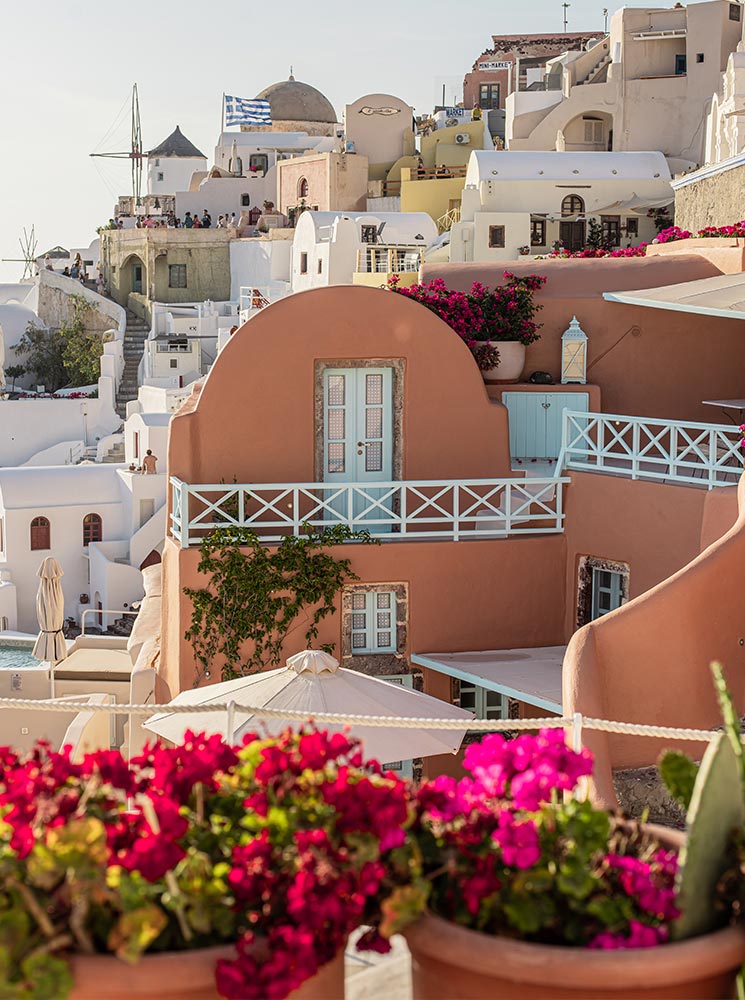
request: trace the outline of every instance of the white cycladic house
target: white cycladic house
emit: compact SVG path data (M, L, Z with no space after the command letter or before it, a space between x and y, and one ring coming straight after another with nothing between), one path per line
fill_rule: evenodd
M706 113L715 94L721 94L721 76L742 38L744 22L742 3L725 0L710 0L684 5L645 7L623 6L611 16L609 34L584 51L567 53L547 63L544 77L534 89L517 89L506 101L506 137L509 150L620 151L658 149L674 162L677 171L703 162L706 144Z
M516 260L522 247L535 255L549 252L558 240L569 251L582 249L587 243L590 219L601 224L604 242L617 248L653 240L657 231L647 211L672 204L673 198L670 172L665 157L660 152L577 152L473 151L469 161L461 208L461 221L453 225L450 236L450 261Z
M207 372L216 358L218 339L239 323L237 303L204 301L199 303L169 304L153 303L151 330L144 346L143 357L139 367L138 378L141 386L157 386L168 389L185 387Z
M31 633L37 630L35 599L38 586L37 570L45 557L53 556L64 570L62 581L66 616L79 620L85 608L121 608L142 596L140 567L130 563L130 550L165 501L165 473L148 476L128 472L126 467L112 464L85 464L72 466L27 467L0 469L0 570L15 589L15 608L7 607L1 612L9 628ZM142 556L142 563L157 546L153 546ZM164 518L158 534L164 537Z
M334 137L312 136L304 132L222 132L215 148L214 165L209 171L205 165L193 173L185 184L176 189L176 215L182 219L187 211L202 214L205 208L210 212L214 226L221 214L235 215L238 220L242 212L253 213L254 221L258 219L265 201L277 202L277 162L311 152L327 152L339 143Z
M348 214L336 212L318 212L308 211L301 214L297 222L293 242L290 280L292 292L331 285L351 284L356 270L376 269L369 251L390 248L400 255L401 269L418 270L420 254L437 240L437 225L427 213L410 212Z
M185 137L177 125L175 130L157 146L148 153L148 164L147 187L148 194L156 196L174 193L181 190L188 190L192 176L197 171L207 170L207 158L190 140Z
M128 404L128 415L124 425L124 464L86 462L68 466L28 466L0 469L0 629L37 631L35 601L38 584L37 569L45 557L53 556L62 566L66 616L80 620L84 610L93 609L97 614L88 616L88 625L99 625L98 609L121 611L142 597L142 568L159 561L165 538L166 463L168 428L172 416L192 390L147 386L140 389L138 399ZM143 474L140 470L149 449L157 459L155 474ZM100 623L105 629L115 615L102 616Z

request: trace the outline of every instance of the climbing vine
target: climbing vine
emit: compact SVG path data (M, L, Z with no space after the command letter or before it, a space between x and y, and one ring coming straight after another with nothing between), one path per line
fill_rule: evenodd
M348 559L336 559L327 549L349 541L373 543L368 531L353 532L344 525L334 525L321 532L307 531L303 536L286 536L276 548L267 547L250 529L231 527L218 529L202 540L198 571L210 577L207 585L199 589L183 588L193 605L191 624L184 637L192 644L199 669L195 685L204 677L209 678L215 660L221 659L224 680L280 665L283 644L291 632L308 623L303 637L308 648L318 636L320 622L335 610L335 597L347 581L358 579ZM246 660L241 648L246 641L252 643L252 651ZM334 644L322 644L321 649L332 653Z

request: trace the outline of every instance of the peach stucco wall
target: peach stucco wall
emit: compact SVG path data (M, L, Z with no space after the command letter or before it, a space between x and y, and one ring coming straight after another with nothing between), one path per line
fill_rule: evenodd
M723 662L739 712L745 708L745 625L742 612L742 596L745 585L745 479L738 488L739 514L733 527L678 572L623 607L578 631L570 642L564 664L563 688L564 710L607 719L690 728L712 728L720 723L709 667L711 660ZM652 765L670 741L587 732L586 741L596 754L595 793L600 800L612 805L614 796L610 779L611 769ZM713 499L714 510L702 518L705 532L725 519L724 493L732 497L734 489L720 491ZM700 756L704 745L700 743L690 743L683 748ZM649 543L655 525L640 526ZM664 533L672 542L676 528L670 525Z
M588 337L588 381L599 386L604 412L708 422L725 422L721 412L701 404L705 398L740 398L743 389L742 372L745 367L745 339L739 319L711 318L608 302L601 297L603 292L648 288L709 277L722 273L714 265L697 255L672 255L647 258L550 260L493 264L429 264L422 269L425 280L441 276L449 287L466 291L475 280L494 285L502 282L504 269L520 274L539 273L549 278L537 299L544 306L538 317L543 324L540 341L528 348L525 371L549 370L558 381L560 373L561 337L575 314Z
M315 363L368 359L404 361L403 392L402 479L490 478L510 475L505 408L492 403L467 347L449 327L421 305L387 291L350 285L301 292L277 302L241 327L219 355L191 412L177 414L170 424L168 472L190 483L218 483L223 479L249 483L314 482L315 427L314 422Z
M346 286L301 292L268 308L237 331L218 358L196 400L174 417L169 432L168 473L192 484L315 482L315 361L335 362L374 358L403 361L401 478L414 480L499 478L510 475L506 409L490 399L468 349L452 330L429 311L408 299L383 290ZM192 553L182 554L178 566L169 547L164 556L164 592L168 595L164 615L164 668L171 679L179 652L184 661L182 675L191 684L190 652L182 639L184 622L173 632L170 617L182 587L194 583ZM409 546L383 546L384 580L404 579ZM435 544L425 576L429 581L441 578L437 565L443 551ZM465 592L479 588L484 573L475 570L472 582L464 584ZM474 642L482 634L478 612L471 623ZM174 574L180 574L180 586L173 583ZM507 573L505 588L511 587Z
M564 541L561 535L514 539L500 539L485 541L384 543L380 545L349 545L332 550L336 558L351 558L352 568L365 583L404 583L408 586L409 614L406 656L414 651L427 652L554 645L562 643L564 628ZM190 601L179 592L179 586L203 586L197 568L199 549L179 550L169 539L164 550L164 613L160 676L167 685L155 694L160 701L193 684L196 675L191 647L182 638L191 616ZM321 623L317 644L331 641L339 654L341 617L338 612ZM304 646L302 625L287 642L285 656L298 651ZM219 680L216 669L212 679Z
M745 240L736 238L695 238L648 246L646 251L647 257L658 256L667 256L685 254L695 254L712 263L721 273L732 274L739 273L745 270Z

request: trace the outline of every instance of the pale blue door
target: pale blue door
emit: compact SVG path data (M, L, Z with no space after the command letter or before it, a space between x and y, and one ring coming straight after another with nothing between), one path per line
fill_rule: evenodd
M326 370L324 377L324 482L341 487L337 496L326 490L334 511L342 515L342 519L352 518L371 522L369 530L390 531L390 524L386 524L392 508L390 488L371 489L373 483L392 481L392 368L346 368ZM347 484L356 484L353 491L341 489Z
M589 410L589 397L588 393L572 392L503 392L502 401L508 410L510 434L510 454L513 459L556 459L561 451L563 414L566 409L582 412Z

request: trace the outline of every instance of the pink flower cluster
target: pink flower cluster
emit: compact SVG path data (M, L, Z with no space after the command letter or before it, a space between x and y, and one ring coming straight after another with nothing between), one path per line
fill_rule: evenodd
M423 864L423 874L433 880L428 906L443 917L489 933L504 933L551 943L579 944L596 948L647 947L667 940L667 925L678 915L674 886L678 858L672 853L660 849L645 836L616 835L614 821L589 803L563 798L593 771L590 751L576 752L566 745L562 729L551 729L509 740L495 734L467 747L463 765L470 775L459 780L443 776L421 786L417 793L418 817L413 832Z
M350 932L374 913L385 873L384 853L402 844L411 806L408 785L372 762L364 763L358 743L343 735L307 729L266 739L250 735L240 749L226 746L220 737L188 734L183 745L170 748L155 743L128 764L117 750L87 754L79 764L71 760L69 748L57 753L42 743L26 756L0 746L0 821L8 832L10 853L3 858L21 882L27 877L29 857L37 846L52 850L49 834L74 820L96 818L105 830L105 853L100 857L96 906L83 910L104 925L112 925L126 907L107 886L107 870L114 867L130 901L148 883L146 899L161 908L169 946L189 947L183 924L193 910L185 905L177 921L173 902L180 892L198 894L193 935L212 944L238 942L236 958L219 962L216 974L219 993L235 1000L285 997L341 951ZM71 894L63 884L61 897L51 897L44 908L58 913ZM189 867L197 858L200 873L194 890ZM371 938L369 944L381 948L381 940Z
M418 302L435 313L457 333L470 349L479 367L483 370L495 367L499 360L498 350L493 346L493 341L515 341L527 345L539 339L538 331L539 327L534 318L540 307L534 300L534 295L546 281L545 277L537 275L518 276L510 272L504 271L505 283L492 289L479 282L474 282L469 293L448 289L443 279L435 279L429 282L399 288L399 277L394 275L388 282L389 289Z
M717 227L713 226L705 227L697 232L697 238L703 238L709 237L718 238L740 238L745 237L745 219L736 223L730 225Z
M659 243L664 243L691 238L693 234L689 231L674 225L661 230L654 242Z

